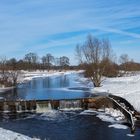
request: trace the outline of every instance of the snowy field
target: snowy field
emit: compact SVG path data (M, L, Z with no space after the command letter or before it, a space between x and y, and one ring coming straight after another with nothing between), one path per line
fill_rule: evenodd
M140 112L140 74L138 74L134 76L121 77L113 78L106 78L103 82L101 86L102 87L98 87L93 89L93 93L102 92L108 92L115 95L120 96L124 98L131 103L138 112Z

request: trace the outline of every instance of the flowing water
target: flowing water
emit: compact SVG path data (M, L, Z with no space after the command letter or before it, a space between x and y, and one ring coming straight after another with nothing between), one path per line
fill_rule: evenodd
M14 89L4 93L2 94L1 92L0 97L2 98L10 100L21 99L28 100L32 100L36 99L37 100L56 99L71 99L88 97L90 94L89 88L87 86L87 82L89 81L79 81L79 75L75 74L71 74L67 75L62 75L40 78L36 78L24 84L19 85L17 89ZM81 75L80 73L80 77L83 77L82 73Z
M4 109L3 107L4 113L0 113L0 127L29 136L30 137L35 137L39 138L43 140L105 140L103 139L112 140L116 140L120 139L127 140L134 140L132 139L139 140L140 138L140 128L138 124L136 127L136 131L134 135L132 135L129 127L122 122L107 114L102 111L97 112L92 110L85 110L85 111L81 109L81 104L80 100L73 100L79 98L88 97L91 95L88 87L89 85L88 81L84 82L83 80L77 80L82 76L77 74L71 74L69 75L65 75L57 76L42 78L36 78L29 82L19 86L15 91L11 91L1 94L1 98L10 99L8 100L23 99L28 100L32 99L43 100L49 99L53 100L64 99L59 102L59 107L56 111L50 102L52 101L47 101L47 103L37 103L37 108L36 112L25 112L28 110L28 106L26 102L23 102L25 111L23 114L20 104L17 102L15 103L17 108L16 107L17 112L12 114L13 113L8 112L9 108L6 102L4 102ZM70 99L72 100L65 100Z

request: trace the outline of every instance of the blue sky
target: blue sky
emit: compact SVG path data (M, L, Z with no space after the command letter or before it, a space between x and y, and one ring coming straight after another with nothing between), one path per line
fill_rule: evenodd
M75 47L77 43L83 43L86 37L89 33L96 37L103 38L107 38L111 41L112 47L118 58L121 53L126 53L137 62L140 62L140 0L1 0L0 3L0 56L14 57L19 58L23 58L26 53L30 52L34 52L41 56L47 53L51 53L57 57L64 55L70 57L71 63L75 65L76 61L74 55Z

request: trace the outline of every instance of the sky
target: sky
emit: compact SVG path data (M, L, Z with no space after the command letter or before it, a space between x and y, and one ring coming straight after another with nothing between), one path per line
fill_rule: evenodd
M122 54L126 53L137 62L140 62L140 0L1 0L0 3L0 56L5 56L8 58L14 57L18 59L23 58L26 54L30 52L37 53L40 57L46 54L46 53L50 53L56 57L64 56L68 56L72 65L77 63L75 56L75 48L76 44L81 44L85 41L88 34L91 34L96 37L101 38L106 38L110 40L113 49L118 58Z

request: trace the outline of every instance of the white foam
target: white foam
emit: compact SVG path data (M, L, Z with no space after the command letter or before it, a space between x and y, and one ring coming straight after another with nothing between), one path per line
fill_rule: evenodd
M99 112L92 110L85 110L81 112L80 115L97 115Z
M113 123L116 122L115 118L114 118L110 116L108 116L104 114L100 114L96 116L102 120L102 121L109 122Z
M59 110L64 111L71 111L82 110L82 108L77 108L79 107L75 108L72 107L70 108L59 109Z
M136 136L132 134L127 134L127 136L132 137Z
M104 110L102 109L97 110L99 111L91 110L86 110L80 113L80 115L96 115L96 117L97 117L103 121L107 122L116 123L120 123L126 120L123 119L125 118L123 114L119 111L112 108L105 108Z
M110 128L123 129L127 129L129 128L125 125L119 124L114 124L107 126Z

